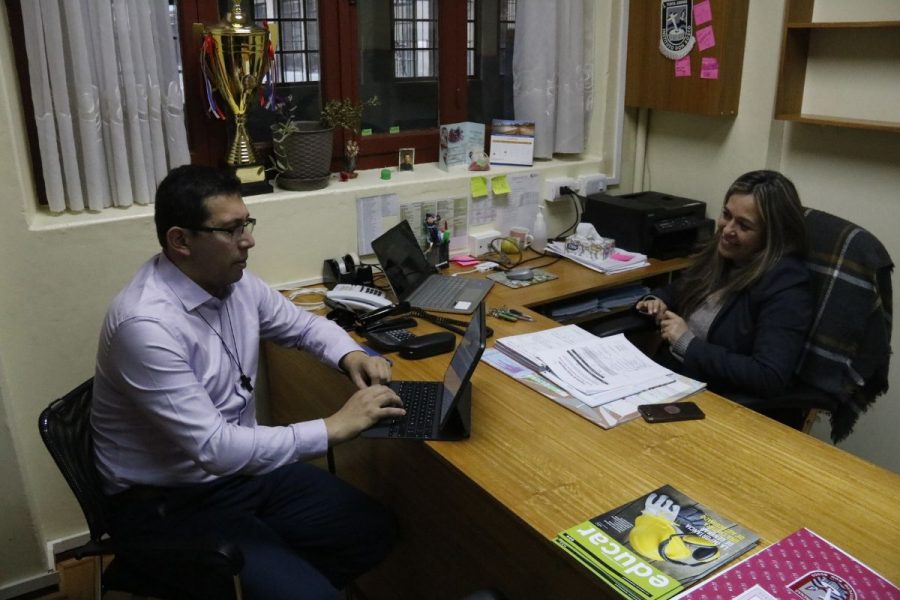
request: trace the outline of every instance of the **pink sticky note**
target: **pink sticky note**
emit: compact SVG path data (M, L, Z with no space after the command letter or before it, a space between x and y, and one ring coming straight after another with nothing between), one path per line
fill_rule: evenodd
M480 261L470 256L456 256L452 258L451 257L451 261L456 263L462 267L473 266L480 263Z
M693 6L694 21L695 25L701 25L711 20L712 18L711 9L709 0L705 0Z
M614 260L626 262L632 259L634 255L630 255L618 252L613 253L609 256Z
M701 59L701 68L700 79L718 79L719 76L718 71L718 59L711 57L705 57Z
M691 64L690 57L689 55L677 60L676 60L674 64L675 72L675 77L690 77L692 73L691 72Z
M703 51L716 45L716 43L712 25L699 29L696 33L697 44L700 51Z

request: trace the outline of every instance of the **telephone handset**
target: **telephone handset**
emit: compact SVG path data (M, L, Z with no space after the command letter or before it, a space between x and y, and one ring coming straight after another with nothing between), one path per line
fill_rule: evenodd
M391 306L392 302L387 298L384 292L376 288L367 286L351 284L337 284L334 288L326 293L326 297L341 303L353 309L361 311L369 311L378 308Z

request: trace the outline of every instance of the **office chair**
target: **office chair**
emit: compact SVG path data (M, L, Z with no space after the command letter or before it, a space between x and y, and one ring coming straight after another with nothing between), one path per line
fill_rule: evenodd
M219 600L223 598L242 598L238 575L243 565L243 556L235 545L224 543L214 543L204 540L179 541L159 537L119 540L109 536L108 504L94 460L90 420L93 379L89 379L63 397L55 400L39 416L39 430L43 441L76 497L88 524L91 540L73 551L76 558L116 555L101 575L100 592L115 591L129 593L136 597L171 598L207 598ZM191 574L190 591L175 588L160 579L159 573L174 571Z
M815 306L814 320L808 333L791 388L776 398L764 399L732 394L732 399L756 411L807 433L820 412L830 413L831 437L835 444L849 435L858 418L874 401L876 397L887 391L892 319L892 259L880 241L866 230L844 219L819 210L805 209L808 247L806 263L810 272ZM654 333L654 342L638 343L637 338L654 328L650 320L634 315L628 315L608 325L601 324L590 329L598 336L624 332L651 357L659 336Z
M836 444L850 434L860 414L866 411L876 398L887 391L891 349L892 313L892 282L893 261L881 242L868 231L847 220L819 210L805 209L808 240L807 264L811 275L816 311L795 376L798 382L797 399L819 392L820 402L830 414L831 438Z

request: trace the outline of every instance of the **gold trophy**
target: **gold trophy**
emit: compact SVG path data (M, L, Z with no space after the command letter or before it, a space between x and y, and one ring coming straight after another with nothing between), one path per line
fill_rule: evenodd
M235 0L224 21L216 25L202 26L201 63L206 85L207 100L213 116L224 120L225 115L215 102L212 86L226 102L234 116L236 128L225 162L245 185L245 194L272 190L265 181L264 169L257 157L245 125L249 103L256 100L261 91L262 83L270 65L269 31L251 23L243 13L240 0Z

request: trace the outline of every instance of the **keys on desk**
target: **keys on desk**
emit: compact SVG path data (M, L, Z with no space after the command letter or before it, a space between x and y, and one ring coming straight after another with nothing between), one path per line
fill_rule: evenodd
M494 317L503 320L514 322L521 320L530 321L534 321L534 319L518 310L505 307L501 307L492 309L489 314Z

